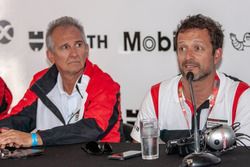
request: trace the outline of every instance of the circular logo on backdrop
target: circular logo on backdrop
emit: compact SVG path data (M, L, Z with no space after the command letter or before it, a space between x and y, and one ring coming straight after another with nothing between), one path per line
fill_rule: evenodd
M5 44L9 43L13 37L14 33L14 30L12 26L8 21L4 20L0 20L0 43Z

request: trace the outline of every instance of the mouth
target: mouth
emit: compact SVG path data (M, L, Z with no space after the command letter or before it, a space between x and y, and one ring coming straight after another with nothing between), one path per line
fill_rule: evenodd
M198 65L196 64L185 64L183 65L184 69L186 69L188 71L192 71L193 69L198 67Z
M77 61L72 61L68 62L68 64L79 64L81 62Z

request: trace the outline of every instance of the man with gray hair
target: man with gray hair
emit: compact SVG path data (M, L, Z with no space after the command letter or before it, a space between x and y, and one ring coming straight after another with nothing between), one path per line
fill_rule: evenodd
M0 120L0 145L2 149L7 146L16 147L28 147L40 145L51 145L68 144L93 141L112 142L120 142L120 123L121 119L119 95L120 88L119 84L112 80L112 78L88 60L89 49L82 25L74 18L65 16L55 20L50 23L46 35L47 57L53 65L35 74L30 86L24 96L16 106L12 109L10 113Z

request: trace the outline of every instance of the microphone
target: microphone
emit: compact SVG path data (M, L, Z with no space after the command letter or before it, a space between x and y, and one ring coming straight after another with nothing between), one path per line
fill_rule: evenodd
M205 133L205 140L207 145L213 149L216 150L221 151L219 150L224 150L231 147L235 144L236 140L236 135L232 127L228 125L224 125L220 124L206 130Z
M190 72L190 71L186 74L186 78L189 82L193 81L194 76L193 72Z
M186 79L187 79L189 83L189 87L190 91L191 99L194 111L194 139L195 149L194 153L192 153L184 157L184 158L181 165L183 167L192 167L209 166L219 164L221 161L222 160L218 157L210 153L206 152L200 152L200 140L198 126L197 114L196 103L195 99L194 94L192 83L194 76L193 72L189 71L186 75Z
M189 71L186 75L186 77L189 82L189 86L191 98L192 103L194 111L194 137L195 151L197 154L200 150L200 141L198 127L197 116L196 109L197 111L196 107L196 103L195 99L194 94L192 83L194 76L193 72L191 72Z

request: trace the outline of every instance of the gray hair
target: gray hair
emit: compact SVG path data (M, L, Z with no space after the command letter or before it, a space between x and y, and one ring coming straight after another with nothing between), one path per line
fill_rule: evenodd
M77 28L80 32L83 40L85 44L87 44L83 26L82 26L78 20L72 17L66 16L64 16L50 22L46 33L46 45L48 50L53 51L54 45L52 38L52 34L54 30L58 27L63 26L73 26Z

